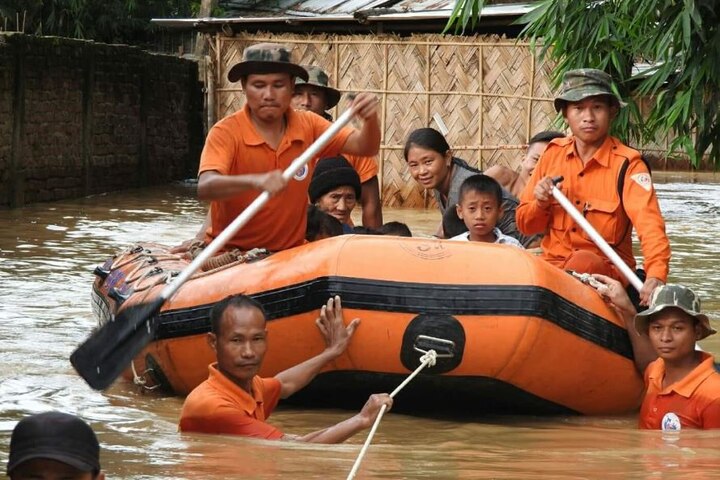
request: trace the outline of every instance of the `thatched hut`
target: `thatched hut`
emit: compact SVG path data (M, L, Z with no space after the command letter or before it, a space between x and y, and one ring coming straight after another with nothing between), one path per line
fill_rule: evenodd
M420 207L429 205L430 197L410 179L402 154L403 141L413 129L443 122L449 131L447 137L457 154L482 169L497 163L518 167L525 144L534 133L549 128L556 116L553 108L548 65L539 62L527 43L514 40L520 27L512 23L532 7L529 3L494 2L482 11L482 23L475 35L439 35L449 16L455 1L287 0L264 2L245 0L228 0L220 4L233 17L171 20L156 20L163 26L173 28L192 28L204 34L209 46L207 60L208 123L212 123L241 107L244 99L240 85L229 83L225 73L240 59L243 49L250 44L263 41L283 42L294 46L295 59L301 63L319 65L328 72L336 88L344 92L370 91L380 97L383 138L378 158L383 204L391 206Z

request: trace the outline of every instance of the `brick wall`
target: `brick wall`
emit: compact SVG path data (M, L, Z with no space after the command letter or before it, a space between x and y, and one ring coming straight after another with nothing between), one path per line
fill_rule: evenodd
M38 37L10 34L0 36L0 200L0 206L18 206L27 203L75 197L101 192L161 183L195 176L202 143L202 91L197 79L197 66L193 62L171 56L150 54L133 47L101 44L54 37Z

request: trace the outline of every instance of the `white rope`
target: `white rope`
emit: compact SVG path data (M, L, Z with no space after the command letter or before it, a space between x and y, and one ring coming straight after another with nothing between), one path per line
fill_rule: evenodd
M138 375L134 362L132 359L131 363L131 367L133 375L133 383L138 386L143 387L145 386L147 382L146 379Z
M383 404L363 446L346 480L350 480L354 478L366 453L383 416L388 406ZM430 350L420 358L421 363L390 395L391 399L414 378L421 370L427 366L434 366L437 358L437 354L434 350Z

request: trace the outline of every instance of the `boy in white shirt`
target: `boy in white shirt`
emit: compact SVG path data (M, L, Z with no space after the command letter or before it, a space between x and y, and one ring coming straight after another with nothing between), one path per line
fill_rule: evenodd
M503 215L502 202L502 189L499 183L493 178L483 174L477 174L467 178L460 187L459 202L456 206L457 215L464 223L468 231L451 238L451 240L470 241L507 244L522 248L522 244L514 238L504 234L496 225L499 219Z

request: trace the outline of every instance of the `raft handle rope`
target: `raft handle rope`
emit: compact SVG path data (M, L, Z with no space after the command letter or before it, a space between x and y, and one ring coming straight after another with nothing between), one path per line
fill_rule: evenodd
M595 279L591 274L587 273L579 273L574 271L570 271L570 274L581 282L597 290L601 286L603 286L603 284Z
M424 335L418 335L412 348L419 353L426 354L430 351L436 351L436 358L453 358L455 354L455 342L445 339Z
M151 391L157 389L162 385L158 384L151 386L147 386L147 380L146 375L153 370L149 368L142 373L142 375L138 375L135 364L133 359L131 362L131 367L133 375L133 383L138 386L146 390Z
M387 408L386 404L382 406L363 446L347 478L349 480L354 478L374 436L381 420ZM414 378L421 370L427 366L431 367L435 365L438 355L435 350L431 349L423 354L420 358L421 363L390 395L391 399Z

